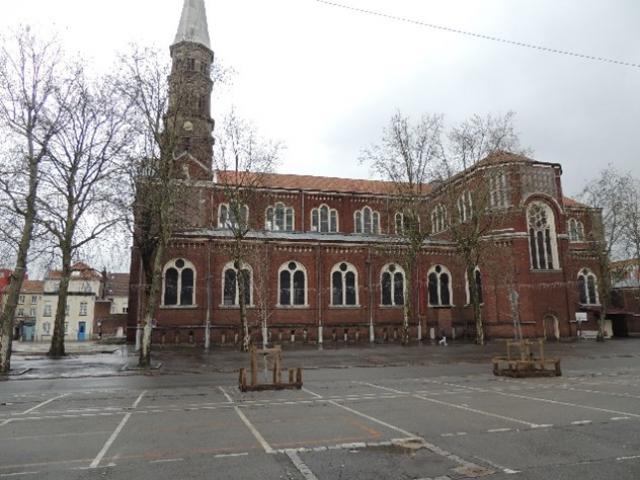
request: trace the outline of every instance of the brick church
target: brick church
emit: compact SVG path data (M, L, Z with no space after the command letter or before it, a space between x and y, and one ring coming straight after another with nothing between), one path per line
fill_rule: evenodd
M267 174L259 186L260 206L243 210L251 229L247 237L257 253L242 266L251 335L254 343L261 343L264 334L273 342L343 343L400 341L407 273L391 250L384 248L403 230L403 215L393 209L393 187L388 182L285 174ZM498 153L470 168L463 174L491 182L491 208L505 211L506 223L490 234L504 264L478 265L476 276L487 337L514 337L514 316L519 318L524 336L557 338L577 335L576 312L586 312L588 321L580 328L597 330L599 267L586 239L595 211L562 195L561 166L507 153ZM204 0L186 0L172 51L173 77L186 75L199 100L176 128L182 128L184 150L178 157L190 182L197 190L198 208L190 222L194 226L175 233L168 250L164 267L161 298L153 333L153 343L202 343L208 328L212 344L232 344L241 341L238 276L227 247L231 241L230 222L234 222L218 181L220 173L212 170L213 122L210 113L211 80L209 74L214 56L210 44ZM419 220L430 233L414 266L413 316L409 320L411 340L429 339L443 333L452 338L475 334L466 272L442 218L436 186L423 199L434 209ZM129 339L133 340L143 316L137 296L141 281L139 256L133 248L128 323ZM514 312L514 290L519 297ZM462 201L457 208L472 208Z

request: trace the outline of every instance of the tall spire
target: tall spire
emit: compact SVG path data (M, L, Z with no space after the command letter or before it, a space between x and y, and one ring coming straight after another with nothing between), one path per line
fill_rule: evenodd
M200 44L211 50L209 33L204 0L184 0L184 4L180 22L174 43L175 44L182 42L190 42Z

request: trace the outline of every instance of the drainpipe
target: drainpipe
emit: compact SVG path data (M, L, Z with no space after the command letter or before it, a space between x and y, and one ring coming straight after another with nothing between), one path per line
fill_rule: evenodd
M375 341L373 317L374 299L372 281L371 249L369 245L368 250L367 262L368 284L369 324L369 340L372 345Z
M212 304L211 299L211 239L207 243L207 266L206 270L207 274L206 281L206 294L207 306L205 320L205 351L209 351L210 347L211 316L211 308Z
M322 266L320 256L320 245L319 242L316 246L316 257L317 289L317 301L318 323L318 342L319 348L322 348L323 342L323 334L322 311L322 288L321 283L322 277L321 268Z
M137 305L136 326L136 330L135 351L139 352L141 348L141 342L142 330L140 326L141 308L142 284L143 275L142 262L139 254L138 256L139 266L137 296Z

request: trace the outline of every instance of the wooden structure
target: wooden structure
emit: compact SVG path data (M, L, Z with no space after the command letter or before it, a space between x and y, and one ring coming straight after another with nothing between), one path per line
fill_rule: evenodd
M507 340L507 355L492 358L494 375L500 376L521 377L561 376L560 358L546 358L544 354L544 340L540 338L537 342L528 340ZM538 357L533 354L532 347L537 344L539 348Z
M242 392L251 391L294 389L301 389L303 384L302 379L302 368L288 369L288 383L283 383L282 378L282 351L280 345L273 348L258 349L252 346L250 352L251 357L250 374L250 380L247 379L247 369L241 368L239 374L239 387ZM265 363L265 371L271 370L272 375L272 383L258 383L258 361L261 356ZM271 363L271 369L267 368L269 363Z

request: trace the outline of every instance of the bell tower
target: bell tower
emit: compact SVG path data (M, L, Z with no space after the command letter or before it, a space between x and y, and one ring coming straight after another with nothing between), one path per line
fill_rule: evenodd
M170 48L172 63L170 78L169 108L167 114L167 127L171 129L175 155L180 157L187 153L205 168L200 168L200 176L204 175L206 170L210 172L212 167L212 158L214 121L211 116L211 95L213 83L211 77L211 69L214 59L214 54L211 48L204 0L185 0L177 33L174 42Z

